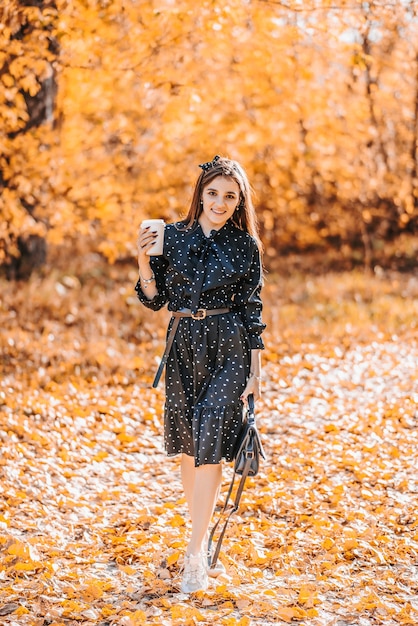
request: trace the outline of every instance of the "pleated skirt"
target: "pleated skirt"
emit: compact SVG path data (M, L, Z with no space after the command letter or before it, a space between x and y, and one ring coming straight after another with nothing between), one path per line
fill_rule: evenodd
M242 422L243 412L243 404L240 397L245 387L250 367L250 347L246 330L238 314L230 312L225 314L209 316L203 320L194 320L190 318L181 318L167 363L165 378L166 395L164 417L164 441L167 454L171 456L183 453L195 458L195 466L207 464L217 464L224 460L231 461Z

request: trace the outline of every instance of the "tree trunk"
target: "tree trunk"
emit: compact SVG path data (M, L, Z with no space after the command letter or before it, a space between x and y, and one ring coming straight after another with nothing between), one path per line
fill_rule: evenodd
M414 131L411 149L412 168L411 177L411 193L414 200L414 207L417 208L418 204L418 51L415 57L415 91L414 114L413 125L414 123Z

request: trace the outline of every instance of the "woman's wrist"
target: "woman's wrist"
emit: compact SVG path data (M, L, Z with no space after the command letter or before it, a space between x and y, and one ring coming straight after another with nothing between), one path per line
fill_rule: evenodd
M253 378L259 381L263 380L260 374L261 373L256 373L251 372L250 371L249 378Z
M151 268L152 267L148 267L146 271L144 273L139 267L139 277L142 285L144 289L148 288L149 285L155 281L155 275Z
M251 357L249 365L250 374L249 372L249 379L253 378L259 382L262 380L261 373L262 368L261 363L261 353L260 349L251 349Z
M141 270L139 273L139 276L142 282L147 283L153 282L155 279L155 275L153 272L149 278L147 278L141 274Z

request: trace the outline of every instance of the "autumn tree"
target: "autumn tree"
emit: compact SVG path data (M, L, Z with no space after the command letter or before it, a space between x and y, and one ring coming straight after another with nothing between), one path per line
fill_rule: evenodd
M73 248L81 243L112 261L132 258L135 252L135 231L143 216L159 216L173 221L185 212L192 184L198 173L197 164L220 152L244 162L256 191L268 265L279 253L335 250L349 265L358 261L371 266L385 242L406 233L415 234L417 223L417 41L418 19L414 2L337 2L289 2L232 0L227 3L205 1L198 6L187 0L115 0L111 2L55 0L59 20L51 3L37 3L36 13L49 16L42 28L50 33L38 92L51 66L51 41L59 41L59 57L55 64L58 89L53 112L60 125L27 128L31 136L49 133L48 147L41 153L31 152L27 144L18 146L26 167L25 179L50 243ZM4 239L30 232L28 223L14 219L7 222ZM408 244L408 262L413 266L417 255L413 244ZM28 117L28 103L22 95L19 109ZM19 176L19 166L11 165L9 177ZM24 195L18 192L16 202L23 207ZM31 228L40 226L32 217Z
M55 1L11 0L3 3L0 9L0 110L1 135L0 154L0 210L2 215L0 238L0 262L6 262L11 276L20 278L28 275L34 266L41 264L45 259L46 250L45 237L49 222L49 207L52 202L53 173L51 166L51 150L56 138L52 128L55 114L56 78L54 63L58 48L54 32L54 25L57 13Z

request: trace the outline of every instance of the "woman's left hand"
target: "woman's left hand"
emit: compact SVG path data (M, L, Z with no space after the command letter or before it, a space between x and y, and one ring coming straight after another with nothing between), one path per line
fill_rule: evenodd
M261 381L259 376L250 375L250 377L248 378L246 386L242 394L240 399L245 403L247 401L248 395L253 394L255 402L261 397Z

